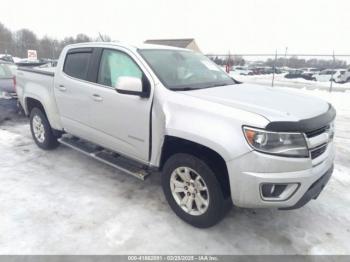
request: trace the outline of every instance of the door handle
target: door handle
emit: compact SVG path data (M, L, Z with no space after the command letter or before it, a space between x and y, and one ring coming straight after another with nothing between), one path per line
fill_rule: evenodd
M63 85L59 85L58 88L60 91L64 92L68 89Z
M99 102L103 101L103 99L100 95L96 94L93 94L92 97L94 101Z

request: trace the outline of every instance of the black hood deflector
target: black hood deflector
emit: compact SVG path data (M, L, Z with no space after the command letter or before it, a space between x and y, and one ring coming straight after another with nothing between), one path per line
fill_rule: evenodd
M270 131L281 132L301 132L303 133L308 132L319 129L326 126L335 119L336 115L336 111L333 106L329 103L329 110L325 113L321 115L311 118L298 121L297 122L283 121L270 122L266 127L266 129Z

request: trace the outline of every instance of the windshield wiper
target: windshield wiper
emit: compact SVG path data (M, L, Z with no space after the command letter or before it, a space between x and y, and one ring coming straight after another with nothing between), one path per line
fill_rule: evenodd
M185 87L177 88L173 88L170 90L177 91L188 91L204 89L216 87L226 86L230 85L234 85L235 84L221 83L216 83L218 84L214 84L202 87L196 87L198 88L192 87Z
M170 90L177 91L186 91L197 90L198 88L184 87L180 87L182 88L173 88Z
M232 84L222 83L217 83L219 84L215 84L204 87L205 88L209 88L218 87L231 85Z

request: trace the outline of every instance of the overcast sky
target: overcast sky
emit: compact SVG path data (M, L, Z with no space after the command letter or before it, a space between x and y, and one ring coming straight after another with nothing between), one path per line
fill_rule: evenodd
M282 54L287 46L290 53L331 53L333 49L338 53L345 53L350 54L350 0L214 0L210 1L198 0L58 0L12 0L2 1L0 21L12 30L27 28L32 30L40 37L46 35L61 39L66 36L74 35L81 33L96 37L99 32L110 35L113 39L133 43L139 43L147 39L160 38L195 38L202 51L206 53L271 53L277 48Z

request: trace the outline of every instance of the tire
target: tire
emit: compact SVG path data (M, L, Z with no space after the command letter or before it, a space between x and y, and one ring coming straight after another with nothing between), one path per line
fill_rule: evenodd
M170 206L177 216L194 227L203 228L207 228L215 225L223 218L229 209L219 182L214 173L205 162L198 158L189 154L179 153L170 157L166 162L163 168L162 175L162 185L165 196ZM190 213L185 204L181 206L180 201L185 199L186 194L188 198L187 203L191 202L190 206L192 207ZM190 173L192 184L186 184L185 180L182 180L181 177ZM174 186L173 179L176 178L176 183L180 183L179 187ZM197 206L198 202L201 205L200 210ZM175 188L183 192L175 192ZM196 177L197 179L193 182Z
M33 108L31 111L30 116L30 127L32 135L33 138L38 147L45 150L51 150L57 148L59 145L57 138L54 134L52 129L48 121L46 116L41 110L37 108Z

